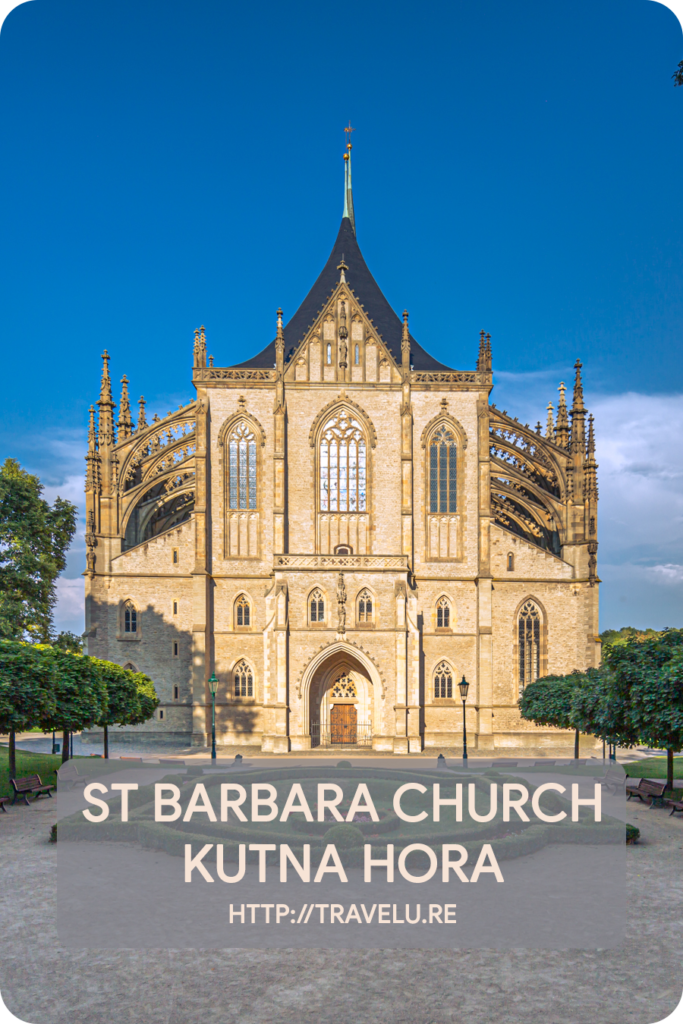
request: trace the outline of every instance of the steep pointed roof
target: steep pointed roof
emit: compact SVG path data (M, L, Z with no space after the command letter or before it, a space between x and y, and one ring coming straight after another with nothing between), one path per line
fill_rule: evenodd
M346 265L345 276L347 283L397 364L401 365L402 322L389 304L367 266L360 249L349 217L343 217L333 249L323 269L305 299L284 329L287 360L314 324L340 280L339 264L344 261ZM411 361L416 370L446 370L451 369L430 356L411 336ZM275 346L274 341L257 355L237 366L241 367L271 368L275 362Z

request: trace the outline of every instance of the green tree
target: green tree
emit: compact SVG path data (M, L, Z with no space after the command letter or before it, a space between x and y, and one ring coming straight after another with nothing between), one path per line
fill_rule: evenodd
M40 724L45 730L61 730L63 734L62 762L68 760L69 733L90 727L107 715L107 688L98 670L95 659L47 645L36 645L49 667L51 673L55 699L55 709L41 719Z
M0 733L9 734L9 778L16 778L16 758L15 737L16 731L22 731L38 725L46 717L55 713L56 706L52 675L50 666L37 649L26 643L0 640Z
M77 511L75 505L58 497L52 506L41 496L43 487L38 478L23 470L16 460L8 458L0 468L0 637L12 640L28 639L34 642L49 642L52 629L52 616L56 599L56 579L66 566L66 554L75 532Z
M673 788L673 751L683 748L683 629L666 629L653 636L631 638L627 643L611 646L604 654L606 671L604 700L623 717L627 733L636 738L635 742L640 742L667 751L667 788Z
M683 86L683 59L679 64L677 70L672 77L674 80L674 86Z
M526 686L518 703L522 718L532 721L539 725L544 725L564 729L573 729L575 733L574 755L576 759L579 755L579 744L580 724L574 709L574 703L578 690L591 684L592 676L585 673L576 672L561 676L546 676ZM588 672L594 673L595 669Z
M141 724L151 717L159 704L153 681L144 674L125 669L111 662L93 658L89 659L94 663L107 691L107 706L105 714L99 718L96 724L104 729L104 757L109 758L108 734L109 726L114 725L124 726Z

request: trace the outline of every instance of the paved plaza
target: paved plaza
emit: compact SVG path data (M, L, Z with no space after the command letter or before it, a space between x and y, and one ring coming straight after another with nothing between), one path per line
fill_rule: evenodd
M683 942L683 819L670 817L666 809L629 808L628 820L642 829L642 842L627 849L629 920L625 945L613 950L434 950L430 951L366 950L362 951L209 949L196 951L68 950L59 947L55 924L56 847L47 843L56 804L43 800L28 807L16 806L0 818L2 850L0 893L0 989L6 1005L19 1019L36 1024L361 1024L652 1024L668 1016L679 1002L682 984L680 965Z

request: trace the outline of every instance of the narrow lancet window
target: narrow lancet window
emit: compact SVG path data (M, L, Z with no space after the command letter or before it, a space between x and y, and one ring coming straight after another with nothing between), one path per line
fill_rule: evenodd
M540 666L541 616L539 609L532 601L526 601L519 614L518 629L519 659L519 676L520 690L530 683L539 678Z
M242 660L238 664L234 670L234 692L236 697L253 697L254 693L253 682L253 675L251 669L246 662Z
M446 662L442 662L437 666L434 676L434 695L436 699L447 699L453 697L453 680L451 668Z
M239 627L246 627L250 626L250 606L248 601L244 595L242 595L237 599L236 606L236 625Z
M365 625L372 623L373 619L373 602L371 593L367 590L363 590L359 596L358 603L358 623Z
M137 611L132 602L127 602L124 608L124 633L133 634L137 633Z
M429 447L429 477L430 513L455 513L457 509L457 448L454 435L443 425L432 438Z
M257 485L256 442L254 433L247 424L241 423L230 434L228 445L229 457L229 508L233 510L244 509L257 509Z
M324 621L325 611L324 597L321 591L316 588L312 593L309 600L310 614L310 619L311 623L319 623Z
M450 628L450 606L447 598L444 597L439 600L437 607L437 628Z

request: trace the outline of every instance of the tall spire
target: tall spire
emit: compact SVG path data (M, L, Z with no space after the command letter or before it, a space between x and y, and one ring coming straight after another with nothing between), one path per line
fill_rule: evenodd
M586 485L585 494L588 499L598 499L597 472L597 464L595 460L594 416L590 415L589 420L585 467L586 471Z
M569 426L565 396L566 387L563 381L561 382L558 389L560 393L557 414L555 436L555 440L556 444L563 448L567 448L569 441Z
M355 234L355 220L353 202L352 187L351 151L352 149L351 134L354 130L349 121L349 126L344 129L347 134L346 152L344 154L345 174L344 201L343 218L349 218L354 234Z
M586 410L583 401L583 389L581 375L582 362L577 359L575 366L575 380L573 396L573 402L571 411L572 423L571 448L573 452L583 454L585 446L585 418Z
M118 421L119 435L120 440L126 439L131 436L134 430L134 426L131 416L128 388L128 379L126 375L121 379L122 389L120 407L120 413Z
M147 424L145 414L145 410L146 402L143 396L140 396L139 403L138 431L139 432L146 428Z
M553 403L549 401L547 408L547 414L546 437L554 442L555 439L555 434L554 419L553 415L554 409Z
M99 422L98 447L105 447L115 443L116 439L114 430L113 411L115 407L112 396L111 383L108 365L110 358L106 349L102 355L103 367L101 380L100 395L97 404L99 408Z
M410 367L410 345L409 316L408 311L404 309L403 316L402 339L401 343L402 367L403 375L405 379L409 379Z

